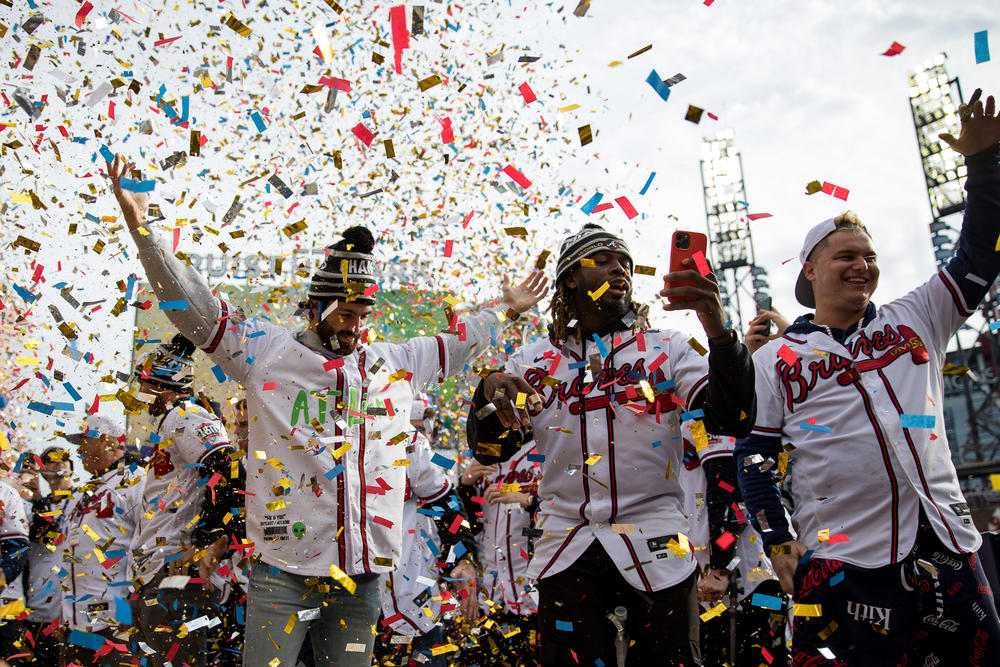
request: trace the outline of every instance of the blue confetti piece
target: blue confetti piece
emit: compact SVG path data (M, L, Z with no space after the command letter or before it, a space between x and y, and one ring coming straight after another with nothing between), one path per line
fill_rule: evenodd
M738 200L737 203L742 206L745 207L749 207L749 203L741 200Z
M675 382L671 379L668 379L656 384L655 387L656 390L661 392L666 390L671 389L675 386Z
M990 323L989 327L991 331L991 332L995 332L1000 329L1000 321L995 321Z
M214 365L211 370L219 383L224 383L227 379L226 375L219 365Z
M777 597L758 593L754 593L751 599L751 605L768 609L781 611L782 607L782 600Z
M697 419L704 418L704 409L697 409L695 410L681 413L681 421L687 421L691 419Z
M974 38L974 44L976 63L978 64L989 61L990 57L988 39L988 30L983 30L975 33Z
M48 415L52 414L53 410L52 406L48 404L33 401L28 404L28 409Z
M163 301L159 302L159 306L160 310L188 310L188 300L174 300L172 301Z
M573 623L570 621L555 620L555 624L557 630L569 632L573 632Z
M936 417L933 415L907 414L900 414L900 426L903 428L916 428L933 429L935 425Z
M641 190L640 189L639 195L645 195L653 180L657 172L653 171L649 176Z
M588 365L589 361L583 360L585 361L574 362L569 364L567 369L573 370L585 367Z
M845 571L841 571L831 577L829 581L829 584L831 587L840 584L844 579L845 575Z
M652 70L646 80L663 101L667 101L670 94L670 87L663 82L657 74L655 70Z
M444 456L439 453L435 453L432 458L431 462L447 470L449 470L455 465L456 461Z
M100 155L108 162L114 162L115 156L107 146L102 144L99 150Z
M824 425L816 424L811 424L807 422L802 422L798 425L801 429L805 430L828 433L832 433L832 428Z
M600 354L602 358L608 357L609 353L607 347L598 335L595 332L592 336L598 348Z
M36 300L37 296L28 290L14 283L13 286L14 289L17 294L28 303L32 303Z
M662 441L656 441L652 443L652 448L657 448L661 446L662 446Z
M263 121L260 115L257 111L253 111L250 115L257 129L258 133L262 133L266 131L266 126Z
M130 607L127 601L118 597L114 597L114 617L117 622L121 624L128 625L132 625L132 615Z
M545 455L541 454L527 454L527 460L533 462L545 462Z
M81 646L96 652L105 644L105 638L100 635L73 629L68 639L68 643L74 645Z
M123 177L120 180L120 185L123 190L134 192L140 192L144 193L153 191L155 187L155 181L153 180L137 181L133 179Z
M327 479L331 481L345 470L345 466L342 464L338 464L332 468L324 474Z
M74 404L70 402L59 402L53 401L50 405L53 410L65 411L72 412L75 408Z
M603 197L603 195L598 192L585 202L581 209L585 214L590 215L595 207L596 207Z
M76 390L69 382L65 382L63 385L67 392L72 397L74 401L82 400L82 397Z
M128 301L132 299L133 289L136 283L137 279L135 275L130 275L127 280L126 290L125 297Z

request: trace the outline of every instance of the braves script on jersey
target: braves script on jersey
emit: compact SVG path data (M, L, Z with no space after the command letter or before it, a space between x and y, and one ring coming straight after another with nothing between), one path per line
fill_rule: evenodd
M813 324L796 322L784 336L768 343L755 353L758 412L753 434L793 443L790 460L794 470L795 507L792 519L800 540L819 557L833 558L864 567L876 567L895 562L909 553L916 537L918 511L922 508L943 545L958 552L974 551L981 544L952 465L943 419L942 367L947 341L969 314L969 307L945 270L908 294L877 309L870 305L863 327L841 344ZM819 541L820 530L847 537L847 541ZM910 416L929 416L929 427L907 420ZM777 354L786 345L795 356Z
M403 456L412 390L459 371L487 346L491 325L499 329L499 316L492 310L461 318L465 336L446 335L414 338L404 344L379 343L358 347L350 356L335 356L325 350L313 331L292 332L262 319L245 320L229 303L219 302L221 322L205 349L226 373L247 388L249 423L249 459L247 465L247 532L264 562L295 574L329 576L331 563L349 574L390 571L401 558L401 529L405 468L393 464Z
M91 631L107 628L115 615L115 598L127 599L129 594L130 542L142 518L142 499L144 479L138 466L133 471L128 463L120 462L101 475L95 477L83 487L75 489L66 511L64 554L63 567L69 573L62 581L70 590L64 593L62 620L74 628ZM99 551L104 561L96 555Z
M203 490L198 483L202 476L198 466L210 454L221 449L230 447L229 438L220 419L197 404L185 402L171 408L161 421L155 436L155 449L147 472L142 511L146 518L141 522L133 544L135 574L147 580L163 567L165 556L179 552L191 545L190 534L194 526L194 520L201 512Z
M535 579L560 572L575 561L596 538L633 587L652 592L682 582L696 567L690 551L680 558L669 549L668 542L688 530L678 476L682 457L680 439L671 439L671 423L676 431L675 406L688 405L707 382L708 362L688 344L689 336L676 331L649 330L637 336L629 333L581 342L572 336L566 344L558 346L548 339L517 349L508 360L506 372L522 376L543 397L544 409L532 419L537 449L544 458L537 525L544 533L537 539L529 573ZM652 389L661 393L652 404L644 397L639 381L647 381Z
M531 515L518 503L501 503L491 504L484 501L482 508L482 530L479 535L481 560L483 571L483 595L495 604L502 604L511 612L519 614L534 613L537 609L537 603L528 594L529 537L525 532L532 528ZM476 494L482 498L488 485L498 486L505 491L519 490L514 487L521 487L524 493L532 493L531 487L537 483L540 465L528 457L535 449L529 442L509 460L498 464L498 471L489 477L485 475L476 480Z

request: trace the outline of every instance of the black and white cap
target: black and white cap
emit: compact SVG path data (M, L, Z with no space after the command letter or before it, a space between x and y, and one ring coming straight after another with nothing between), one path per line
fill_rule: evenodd
M136 366L134 373L134 380L144 379L166 389L183 392L190 392L194 379L193 373L194 363L193 354L196 348L193 343L181 334L177 334L169 341L161 343Z
M363 226L353 226L344 231L342 240L327 248L327 256L324 262L313 274L307 295L309 298L323 301L338 300L348 301L371 305L375 303L374 292L368 288L375 285L375 259L372 253L375 241L371 232Z
M561 242L556 273L556 284L567 273L576 266L580 259L605 251L612 251L624 254L628 259L631 266L634 262L628 246L621 238L593 223L587 223L575 234L567 237Z

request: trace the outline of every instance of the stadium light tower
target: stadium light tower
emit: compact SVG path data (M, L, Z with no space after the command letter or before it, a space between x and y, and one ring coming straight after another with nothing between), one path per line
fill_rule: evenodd
M962 99L958 77L950 78L946 68L946 56L943 52L917 70L908 73L910 86L910 105L925 177L925 183L932 214L930 230L936 263L939 269L951 258L958 231L946 222L946 218L965 210L965 200L963 186L967 171L962 156L937 137L939 133L948 132L957 135L959 127L957 111Z
M724 307L733 315L740 331L745 330L740 297L740 291L752 297L751 310L756 315L756 303L768 296L769 288L766 269L756 265L749 223L741 156L735 149L734 130L726 129L703 141L703 156L700 164L712 265L718 278Z

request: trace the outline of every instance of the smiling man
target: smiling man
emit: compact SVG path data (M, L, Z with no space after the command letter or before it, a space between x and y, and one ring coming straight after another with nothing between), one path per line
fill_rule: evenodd
M468 420L468 436L477 460L486 465L510 459L533 434L541 466L535 549L527 574L538 581L542 665L617 665L615 640L627 636L628 665L694 664L698 651L695 578L696 563L682 535L689 533L679 478L683 448L679 432L680 412L685 420L702 418L709 432L744 436L754 420L753 368L747 350L726 327L715 276L690 269L665 275L667 282L691 281L688 285L665 288L659 295L686 299L663 307L668 310L694 310L709 340L708 359L689 333L645 328L645 308L632 300L633 258L625 241L590 223L561 243L552 307L553 324L549 338L520 348L509 357L504 373L492 372L478 386ZM619 605L628 611L621 633L609 618Z
M1000 225L1000 125L992 96L983 107L977 90L970 105L960 107L961 135L941 137L966 157L968 202L955 256L923 285L877 309L870 299L878 284L879 270L871 236L855 215L848 213L815 225L805 236L795 294L800 304L815 309L755 352L758 412L752 435L735 447L739 482L750 516L769 549L783 589L795 597L793 660L795 665L986 664L985 657L1000 652L1000 622L976 553L981 542L958 482L945 431L942 368L949 340L975 309L1000 271L1000 254L994 250ZM787 460L793 472L794 537L786 519L777 486Z

